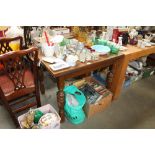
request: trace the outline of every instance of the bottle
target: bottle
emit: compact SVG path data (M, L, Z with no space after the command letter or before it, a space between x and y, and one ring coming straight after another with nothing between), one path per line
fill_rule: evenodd
M122 36L118 37L118 43L121 47L122 45Z

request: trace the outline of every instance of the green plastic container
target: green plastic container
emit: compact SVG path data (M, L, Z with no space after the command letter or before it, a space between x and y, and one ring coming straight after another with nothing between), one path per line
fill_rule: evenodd
M60 46L64 46L70 44L70 40L65 38L64 38L62 42L59 43Z
M36 123L38 123L40 118L44 115L43 112L39 111L41 110L36 110L35 112L34 119L34 123L38 124Z
M107 45L107 41L102 39L96 38L93 40L92 39L93 45L102 45L106 46Z
M144 68L143 77L143 78L147 78L155 73L155 69L153 68L146 68L145 70Z
M111 49L111 53L114 54L118 54L119 50L119 48L113 47L114 46L110 47Z
M65 96L68 94L74 95L74 96L78 102L79 104L76 106L74 106L70 105L68 100L66 96L65 98L65 104L64 108L66 117L70 122L74 124L78 124L82 123L85 119L85 114L83 110L83 107L86 102L86 99L84 95L76 86L72 85L73 86L67 86L64 88Z

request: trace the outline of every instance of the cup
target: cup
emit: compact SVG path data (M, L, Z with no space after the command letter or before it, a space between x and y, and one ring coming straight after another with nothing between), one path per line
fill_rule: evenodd
M140 47L143 48L145 48L145 44L146 44L143 40Z
M53 57L54 53L54 46L48 46L47 43L43 43L41 46L43 54L46 56L44 57Z
M66 61L69 65L70 66L75 66L76 64L76 62L78 58L77 57L72 55L68 55L66 59Z
M141 47L143 41L142 40L138 40L138 42L137 46L140 47Z

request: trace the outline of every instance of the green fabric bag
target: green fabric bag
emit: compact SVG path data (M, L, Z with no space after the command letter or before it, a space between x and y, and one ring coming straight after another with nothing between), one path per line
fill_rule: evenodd
M73 86L66 86L64 89L65 95L65 104L64 108L65 110L65 114L67 118L70 122L74 124L78 124L82 123L85 119L85 114L83 110L83 107L86 102L86 99L84 95L76 86L72 85ZM70 94L74 96L78 103L78 105L76 106L72 106L69 102L67 97L66 96L68 94Z

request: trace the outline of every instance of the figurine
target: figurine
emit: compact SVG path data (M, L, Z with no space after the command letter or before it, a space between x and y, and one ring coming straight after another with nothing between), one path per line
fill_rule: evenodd
M137 44L137 40L138 32L137 33L136 29L132 29L130 33L129 32L130 40L130 44L132 45L136 45Z
M22 128L29 129L34 125L34 114L35 114L34 110L30 109L27 114L25 114L24 118L21 122L21 124Z
M86 60L86 56L84 51L82 51L79 56L80 63L81 62L85 62Z
M87 50L86 53L86 59L87 61L91 61L91 54L89 50Z
M66 59L66 62L71 66L75 66L76 64L77 59L78 61L78 56L76 55L68 55Z

